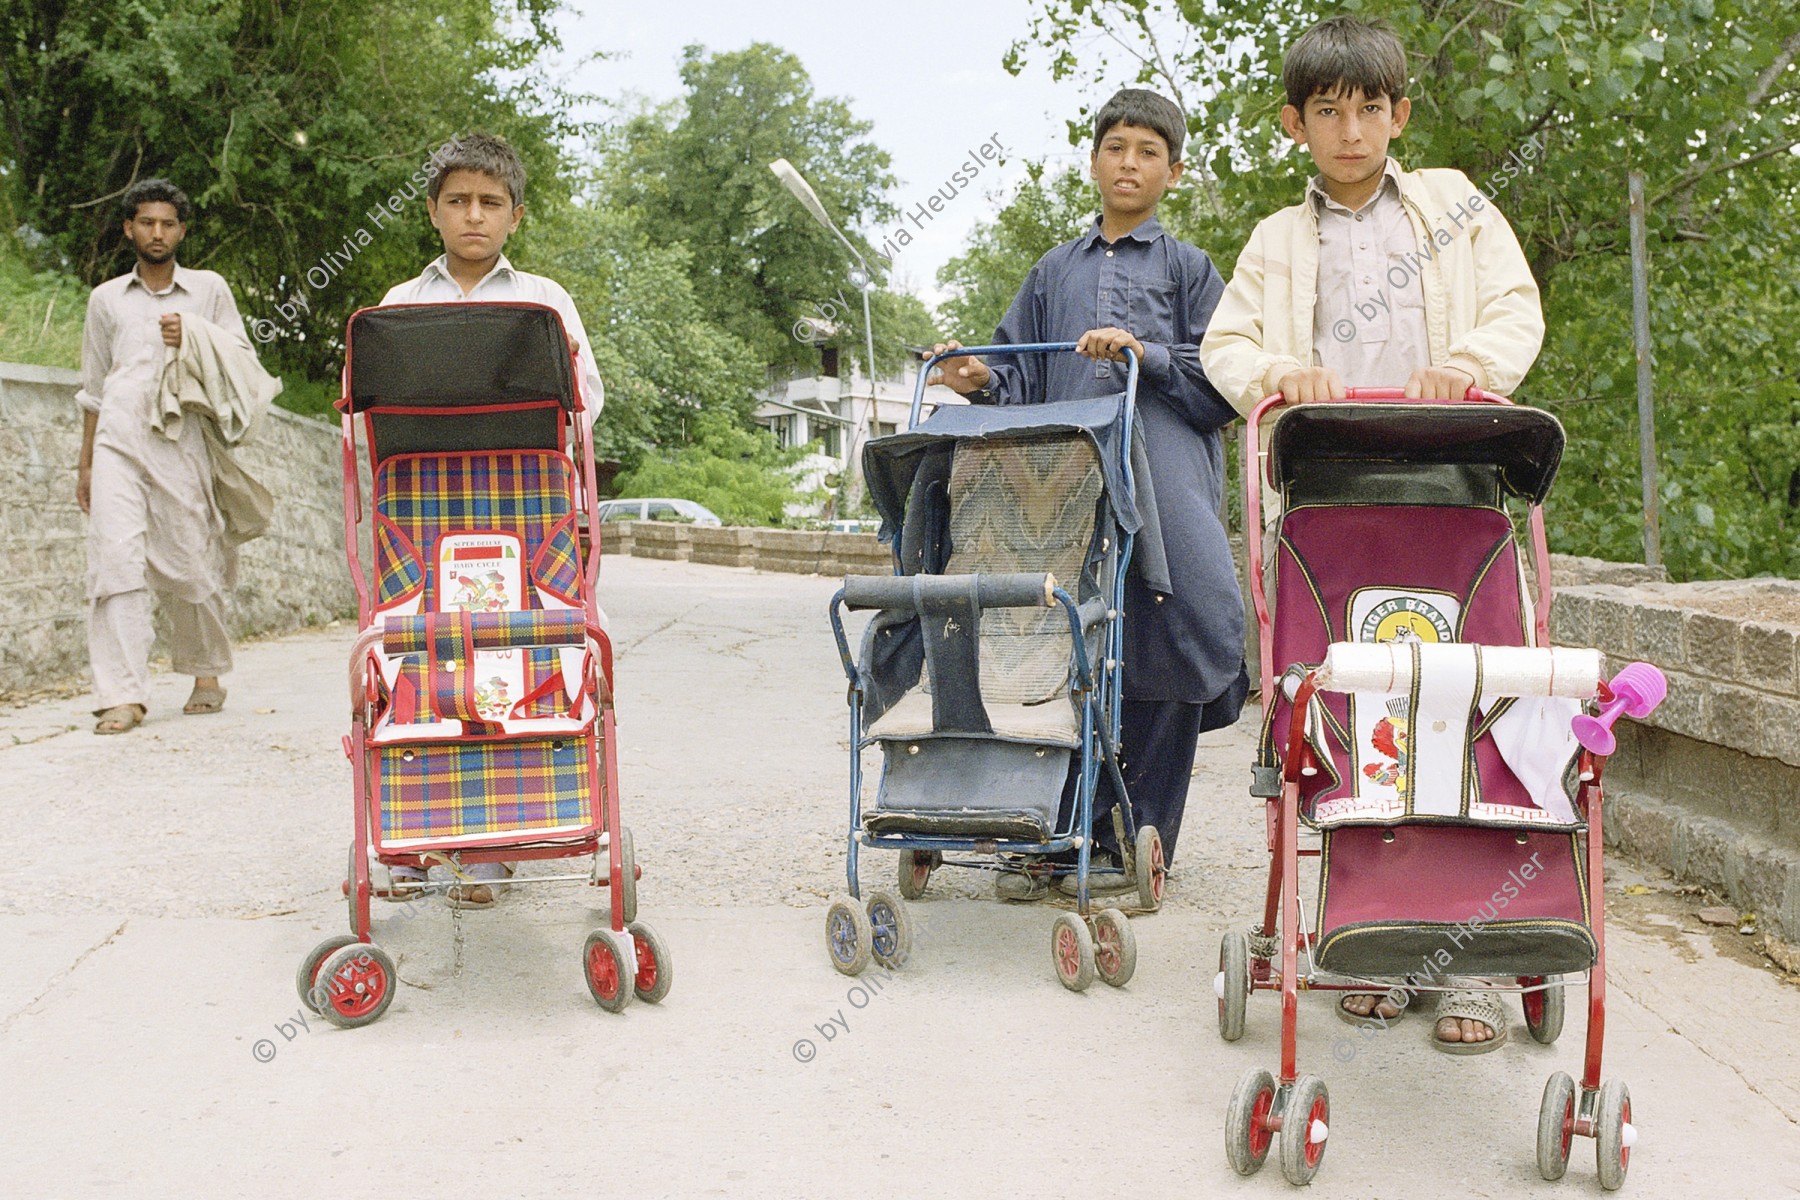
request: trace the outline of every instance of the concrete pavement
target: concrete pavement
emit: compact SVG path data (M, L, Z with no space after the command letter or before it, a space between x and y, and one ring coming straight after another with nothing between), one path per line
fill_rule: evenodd
M677 980L665 1004L602 1014L585 993L578 951L605 912L599 896L570 886L519 889L492 913L377 907L377 940L397 956L404 987L383 1021L342 1032L299 1010L292 979L301 955L345 924L339 886L350 827L342 673L351 630L342 626L244 647L223 715L180 717L186 679L159 675L151 721L127 737L96 739L80 699L0 712L5 819L19 860L0 899L0 1072L11 1092L0 1196L315 1196L484 1187L529 1197L616 1189L635 1196L1277 1195L1289 1191L1274 1162L1248 1181L1230 1172L1222 1150L1225 1102L1244 1069L1278 1065L1278 1004L1258 993L1240 1043L1218 1040L1212 989L1219 933L1256 913L1266 868L1260 811L1245 795L1252 722L1205 738L1169 906L1136 922L1140 968L1127 989L1067 994L1049 972L1050 908L991 903L986 875L940 873L912 912L920 933L911 963L853 984L830 968L822 943L824 899L842 887L847 737L842 677L823 612L834 580L610 557L601 581L617 647L623 806L643 863L642 914L671 943ZM1614 975L1606 1073L1629 1083L1641 1136L1625 1193L1640 1197L1795 1196L1800 1175L1800 987L1699 930L1670 884L1618 862L1610 886L1637 885L1609 934ZM1302 997L1301 1063L1331 1086L1330 1151L1312 1191L1327 1198L1594 1194L1593 1143L1580 1139L1566 1179L1543 1183L1532 1161L1538 1097L1551 1070L1579 1071L1584 1004L1573 994L1563 1039L1537 1047L1515 1017L1512 1044L1466 1061L1432 1052L1422 1016L1364 1042L1317 997ZM889 883L893 856L865 855L864 885Z

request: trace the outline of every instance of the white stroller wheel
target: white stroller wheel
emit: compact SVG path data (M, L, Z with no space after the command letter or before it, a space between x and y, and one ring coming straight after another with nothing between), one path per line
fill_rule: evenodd
M1219 975L1217 984L1218 1027L1222 1040L1233 1042L1240 1039L1244 1031L1248 998L1251 988L1249 965L1249 939L1242 931L1232 930L1223 935L1219 958Z
M1550 1076L1543 1093L1538 1121L1536 1154L1538 1168L1543 1178L1552 1181L1562 1178L1566 1170L1570 1154L1576 1110L1576 1089L1573 1081L1567 1073L1559 1071Z
M867 967L873 952L873 930L867 913L862 905L847 896L839 896L833 899L828 909L826 925L827 947L834 966L841 974L857 976Z
M874 961L887 969L897 969L906 963L912 951L913 935L910 918L903 903L886 891L878 890L869 894L865 908L871 928L870 949Z
M1135 840L1133 864L1138 891L1138 907L1150 912L1158 911L1162 905L1166 884L1167 870L1160 835L1153 825L1139 826Z
M1636 1141L1636 1131L1632 1123L1632 1110L1629 1091L1621 1081L1613 1080L1603 1084L1599 1093L1595 1124L1598 1175L1601 1186L1609 1191L1621 1188L1628 1172L1632 1144Z
M1055 920L1052 931L1052 948L1053 964L1059 981L1071 991L1080 992L1086 990L1094 980L1096 973L1094 940L1082 918L1074 913L1061 913Z
M637 969L633 979L633 990L638 1000L653 1004L665 998L672 986L673 976L672 960L667 945L649 925L637 921L628 927L634 940L637 960Z
M1117 908L1107 908L1094 917L1095 967L1101 981L1113 987L1123 987L1134 975L1137 958L1135 934L1126 915Z
M1303 1075L1293 1085L1283 1115L1283 1122L1279 1137L1282 1173L1289 1183L1299 1187L1309 1184L1319 1168L1325 1151L1330 1119L1328 1091L1322 1080L1313 1075Z
M635 976L629 967L624 943L610 928L593 930L587 937L583 950L584 979L593 998L604 1010L615 1013L623 1010L633 1000Z

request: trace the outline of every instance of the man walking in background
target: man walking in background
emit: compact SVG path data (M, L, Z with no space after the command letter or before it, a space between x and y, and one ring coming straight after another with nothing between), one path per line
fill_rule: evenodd
M138 255L133 271L95 287L89 298L82 352L82 380L76 397L85 417L76 498L89 519L87 585L89 644L99 734L119 734L135 728L147 715L153 591L170 617L173 669L196 679L183 713L194 715L220 712L226 695L219 678L231 668L231 646L224 622L224 594L235 582L235 556L218 503L203 420L167 421L158 403L170 354L203 343L218 357L254 366L254 355L227 283L215 272L182 267L174 260L192 212L188 197L165 179L136 182L122 197L123 233Z

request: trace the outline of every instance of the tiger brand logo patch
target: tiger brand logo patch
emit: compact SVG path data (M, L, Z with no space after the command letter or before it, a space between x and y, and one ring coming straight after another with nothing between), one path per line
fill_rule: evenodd
M1367 643L1422 642L1447 643L1455 640L1451 623L1439 609L1427 601L1416 596L1403 595L1389 598L1374 606L1364 615L1358 634L1358 640Z

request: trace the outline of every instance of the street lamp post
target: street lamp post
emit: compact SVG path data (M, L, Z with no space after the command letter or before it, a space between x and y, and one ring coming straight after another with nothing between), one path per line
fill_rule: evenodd
M853 425L850 444L846 453L846 478L852 503L861 495L860 448L877 415L876 373L869 292L875 284L873 272L857 248L833 222L811 186L788 160L781 158L771 163L770 168L784 186L816 220L831 232L849 251L860 267L849 276L861 294L865 330L869 395L866 419Z

